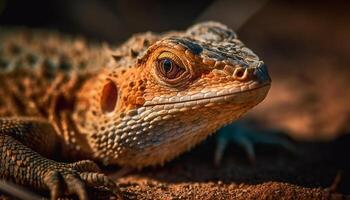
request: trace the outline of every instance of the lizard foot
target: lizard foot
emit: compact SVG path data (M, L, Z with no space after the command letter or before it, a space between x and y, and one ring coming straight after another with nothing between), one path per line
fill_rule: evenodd
M116 184L106 176L98 171L100 171L98 167L95 163L91 161L86 160L69 164L57 163L48 167L48 169L44 175L44 184L48 187L50 191L51 199L57 199L60 197L68 195L77 195L80 200L87 200L89 196L87 192L86 187L90 187L94 188L98 190L107 190L111 191L114 195L120 199L122 199L121 192Z
M227 126L219 130L216 140L216 148L214 158L214 165L219 166L221 162L224 152L227 147L227 145L231 142L235 143L240 146L244 149L247 155L250 162L253 163L255 162L255 156L254 145L259 143L262 144L268 144L281 146L281 147L294 154L298 153L297 152L293 144L289 140L271 132L266 132L262 133L250 128L246 125L242 123L236 122L237 123L227 125Z

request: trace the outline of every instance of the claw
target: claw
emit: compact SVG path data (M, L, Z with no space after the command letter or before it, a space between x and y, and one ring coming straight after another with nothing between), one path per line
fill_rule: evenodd
M228 144L228 140L222 139L223 138L218 138L217 140L217 144L215 153L214 158L214 166L218 167L220 165L224 152L224 151L226 148Z
M88 196L86 190L86 188L84 182L79 178L81 177L71 174L67 174L69 175L64 176L65 183L66 183L69 194L76 194L79 198L79 200L88 200Z
M62 178L58 171L51 171L44 177L44 181L50 190L50 193L51 199L59 199L57 198L63 194L61 194L62 188L62 183L61 185Z
M254 147L253 142L248 139L249 138L243 137L237 137L235 142L242 147L245 151L247 155L250 162L251 163L255 163L256 158L255 154L255 150Z

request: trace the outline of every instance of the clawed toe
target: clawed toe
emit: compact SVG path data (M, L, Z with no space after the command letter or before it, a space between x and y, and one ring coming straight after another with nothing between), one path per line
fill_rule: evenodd
M78 175L69 173L70 174L64 175L64 179L67 187L68 194L71 195L76 194L79 198L81 200L87 200L88 198L88 197L85 185L84 183Z
M79 161L74 163L68 164L68 166L80 172L100 172L100 169L96 163L90 160L81 160L83 161Z
M50 192L51 199L58 199L58 197L62 195L61 193L63 190L61 182L62 182L62 178L59 172L55 171L51 171L44 177L44 181L48 188L49 188Z
M91 187L100 187L107 188L115 195L119 198L122 199L121 192L115 182L113 181L103 174L99 173L95 173L83 172L84 173L80 173L80 177L84 180L87 185Z

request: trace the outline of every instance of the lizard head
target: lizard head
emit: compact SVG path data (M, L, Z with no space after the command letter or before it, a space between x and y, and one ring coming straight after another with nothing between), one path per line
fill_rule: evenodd
M270 79L264 62L240 41L234 31L219 23L207 22L193 26L184 32L172 32L159 36L148 34L141 36L135 37L117 50L120 51L127 49L129 56L116 56L117 62L106 72L102 73L101 86L96 90L100 92L91 99L96 99L94 109L95 115L94 119L96 130L92 136L92 147L98 152L96 156L104 158L108 161L124 165L142 166L158 164L168 160L187 150L221 127L237 119L247 111L262 101L267 94L270 86ZM116 65L125 65L117 68ZM133 59L131 54L136 54ZM126 63L131 67L125 67Z

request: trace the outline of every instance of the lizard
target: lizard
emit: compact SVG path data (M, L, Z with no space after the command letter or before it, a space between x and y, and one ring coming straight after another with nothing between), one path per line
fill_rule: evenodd
M251 50L240 41L233 30L218 22L201 22L190 27L184 31L172 31L158 34L149 32L134 35L124 43L116 47L88 42L83 38L67 36L56 32L9 28L0 32L0 156L0 177L34 189L50 191L51 198L56 199L64 195L76 195L81 199L88 199L86 186L110 189L115 195L122 197L117 185L100 171L96 161L105 165L113 164L137 168L163 164L196 145L220 128L238 119L249 110L264 100L269 90L271 81L265 63ZM57 159L59 154L63 161Z

